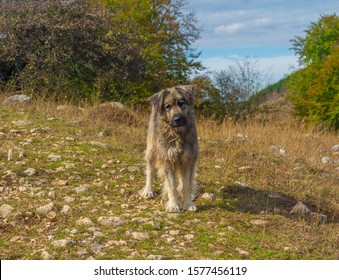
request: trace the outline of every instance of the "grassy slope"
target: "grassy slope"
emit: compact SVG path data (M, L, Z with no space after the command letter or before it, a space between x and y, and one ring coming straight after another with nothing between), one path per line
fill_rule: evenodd
M212 121L199 120L198 129L201 153L197 180L201 193L207 192L214 193L217 198L213 201L204 200L201 196L195 201L200 210L195 213L166 214L160 197L153 200L144 200L138 197L137 192L144 184L143 153L145 146L147 116L138 113L105 115L110 121L104 120L92 109L86 108L84 112L69 110L57 111L55 104L39 102L20 108L0 104L0 169L1 205L7 204L15 208L8 217L0 220L0 259L39 259L47 255L54 259L144 259L151 255L160 255L166 259L338 259L339 170L337 162L326 166L320 160L327 155L334 160L339 160L339 155L329 151L331 147L339 142L338 137L332 134L321 134L290 126L248 124L236 125L229 123L218 125ZM330 221L324 225L290 217L288 212L299 199L315 212L327 214ZM123 224L106 226L96 220L102 216L114 216L122 220ZM53 213L47 217L38 213L37 208L54 201ZM51 242L61 239L73 240L72 244L62 248L56 248ZM247 135L248 141L224 141L239 133ZM281 155L271 150L270 145L279 145L285 147L286 155ZM92 226L78 225L77 221L85 216L93 222ZM134 239L131 232L148 233L145 240ZM23 173L28 168L33 168L38 172L31 177ZM67 203L72 209L71 214L63 214L61 210ZM61 161L51 161L49 154L61 155ZM236 180L247 184L246 188L236 187ZM76 188L85 185L86 191L77 193ZM9 150L14 151L11 160L7 159ZM105 148L92 141L108 144ZM130 125L124 123L128 117ZM158 182L157 190L161 190Z

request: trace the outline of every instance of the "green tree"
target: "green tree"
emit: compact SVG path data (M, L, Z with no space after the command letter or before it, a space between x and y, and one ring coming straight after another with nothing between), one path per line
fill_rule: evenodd
M184 12L188 4L183 0L130 0L126 1L114 0L102 0L101 2L112 11L116 15L112 19L113 24L120 27L120 32L126 34L135 39L135 42L140 49L140 54L146 62L143 74L142 88L145 90L143 95L138 87L140 83L127 87L127 94L132 98L138 98L156 91L162 88L188 82L191 74L203 69L202 65L197 59L200 54L191 46L199 37L200 31L197 27L198 23L193 12Z
M0 3L0 89L19 90L36 94L53 95L70 99L85 98L91 100L121 99L132 102L140 102L161 88L187 82L192 73L202 68L201 63L195 60L200 55L191 48L192 43L199 37L199 30L196 26L197 22L193 13L185 12L186 5L183 0L160 0L96 1L92 0L58 1L22 1L10 3Z
M339 34L338 30L339 24L339 18L336 14L328 16L321 16L320 20L316 23L312 23L310 27L306 30L306 38L298 37L292 41L294 50L299 57L300 63L304 68L292 74L287 80L287 86L290 91L290 98L294 106L296 115L301 117L306 120L327 125L339 130L339 88L338 84L339 70Z
M338 44L339 32L339 25L338 16L335 14L331 15L325 15L321 16L318 22L312 22L310 26L304 31L306 33L305 37L297 36L291 40L293 46L292 47L298 57L300 65L306 66L312 63L321 63L324 57L331 54L333 50L333 45Z

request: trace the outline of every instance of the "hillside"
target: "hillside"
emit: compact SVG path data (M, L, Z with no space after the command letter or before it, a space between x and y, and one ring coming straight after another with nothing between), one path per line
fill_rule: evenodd
M185 212L174 214L165 213L160 195L153 200L142 200L136 192L144 186L144 169L143 152L146 146L147 114L113 106L81 108L42 101L35 101L26 105L10 104L3 99L0 103L0 192L1 196L0 215L0 258L5 259L338 259L339 177L339 152L335 145L339 144L339 136L328 133L321 133L290 125L281 126L273 122L262 125L255 122L244 124L223 123L218 124L211 120L199 119L197 124L200 149L197 180L200 193L196 201L198 208L197 213ZM310 209L302 215L289 213L299 200ZM160 181L155 188L160 192Z

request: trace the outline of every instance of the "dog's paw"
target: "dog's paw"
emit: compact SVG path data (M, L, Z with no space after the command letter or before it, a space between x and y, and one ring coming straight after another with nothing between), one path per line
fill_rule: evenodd
M197 211L197 208L193 202L189 201L190 202L184 202L183 205L183 210L190 211L194 212Z
M143 190L138 191L138 194L144 198L147 199L151 199L155 197L156 195L156 193L152 191L146 191L145 189L141 189Z
M166 207L166 212L171 213L179 213L180 211L180 209L178 203L174 203L175 202L171 203L168 203Z

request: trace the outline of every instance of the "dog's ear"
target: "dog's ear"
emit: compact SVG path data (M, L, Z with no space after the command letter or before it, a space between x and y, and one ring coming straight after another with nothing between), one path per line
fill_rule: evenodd
M195 89L196 89L194 85L181 85L183 86L178 86L174 88L179 92L184 95L185 99L192 105L194 105L194 103Z
M161 90L161 91L153 95L149 100L153 107L157 109L158 111L162 111L164 100L167 94L167 91L165 90Z

